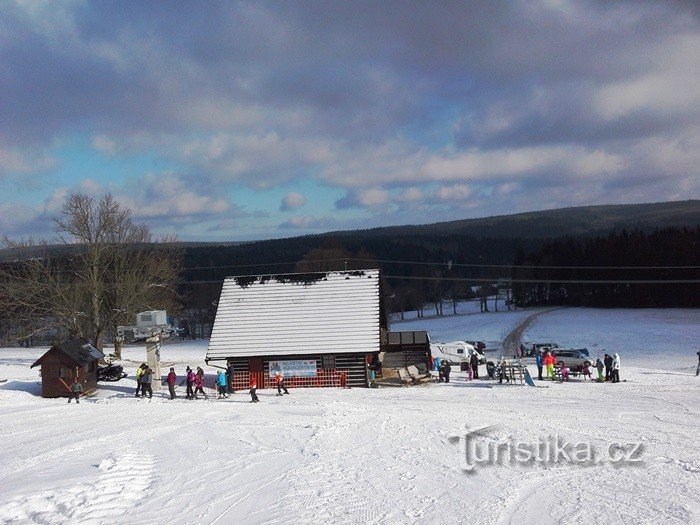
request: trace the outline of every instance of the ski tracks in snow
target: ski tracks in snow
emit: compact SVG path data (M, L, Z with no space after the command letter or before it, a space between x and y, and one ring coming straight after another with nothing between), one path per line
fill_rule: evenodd
M0 508L0 522L14 525L38 523L56 525L72 523L95 524L128 521L126 514L145 498L154 479L154 461L152 456L142 453L126 452L111 455L103 459L99 465L100 475L94 483L82 483L17 497Z
M426 487L425 472L429 470L433 445L417 437L413 423L398 407L394 413L379 412L370 406L335 400L328 403L324 419L303 449L304 458L300 466L288 472L281 481L283 491L273 508L265 512L268 522L394 524L413 523L423 520L427 510L433 508L439 497L434 486ZM431 482L439 486L444 482L437 475Z

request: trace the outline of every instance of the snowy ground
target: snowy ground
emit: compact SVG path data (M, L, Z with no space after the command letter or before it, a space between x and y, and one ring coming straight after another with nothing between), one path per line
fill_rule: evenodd
M494 385L486 380L469 383L458 373L452 383L400 389L300 389L278 399L271 391L260 391L261 403L249 404L247 394L238 393L228 400L170 401L158 394L150 401L132 397L133 380L106 385L78 406L39 397L38 371L27 368L44 349L0 349L0 397L0 415L3 431L0 446L0 523L435 523L700 523L699 379L694 376L699 340L700 312L692 310L607 310L565 309L542 313L526 331L526 338L621 352L624 383L613 385L577 381L545 384L547 388ZM448 438L465 426L495 425L486 438L535 442L551 434L590 443L603 453L614 442L644 442L642 465L614 467L610 465L481 465L469 476L463 470L459 447ZM460 315L395 323L394 329L429 329L432 339L500 339L534 311ZM203 364L206 341L166 344L162 352L165 367ZM129 373L142 360L144 351L129 347L125 354Z

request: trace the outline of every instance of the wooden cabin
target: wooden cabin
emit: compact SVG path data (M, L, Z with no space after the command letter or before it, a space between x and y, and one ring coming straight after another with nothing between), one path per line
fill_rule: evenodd
M224 281L206 359L211 365L232 366L234 371L234 389L248 387L247 378L255 379L258 388L269 387L276 372L282 372L289 386L367 386L367 360L380 352L387 327L386 315L382 299L379 270L363 270L229 277Z
M53 346L29 368L41 366L42 388L42 397L48 398L67 397L70 393L70 387L76 376L82 384L84 393L96 389L98 361L104 358L104 354L84 339L73 339Z

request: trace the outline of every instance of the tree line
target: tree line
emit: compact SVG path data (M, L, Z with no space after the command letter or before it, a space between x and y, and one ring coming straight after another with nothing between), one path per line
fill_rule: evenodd
M514 283L515 302L521 305L557 305L607 307L700 307L700 243L700 227L663 228L652 232L639 231L623 232L589 238L569 237L548 241L534 251L519 250L514 259L513 279L544 281L536 283Z
M460 301L476 300L483 312L536 305L570 305L612 307L697 307L700 288L697 283L636 283L631 281L697 280L700 261L700 227L670 227L653 231L648 228L549 239L521 237L481 237L433 227L404 227L381 231L371 230L222 245L177 243L175 239L154 239L146 226L133 223L130 212L108 195L99 199L80 194L72 195L55 221L55 243L5 240L5 260L0 265L0 343L44 343L70 336L83 336L100 347L119 324L133 324L137 311L166 309L189 338L209 337L223 280L228 276L379 268L382 273L382 293L387 311L402 318L408 310L423 316L428 309L438 315L456 314Z

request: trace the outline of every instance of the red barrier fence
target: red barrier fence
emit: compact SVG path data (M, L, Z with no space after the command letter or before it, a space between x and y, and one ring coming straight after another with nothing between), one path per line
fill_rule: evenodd
M347 371L334 369L318 369L316 377L285 377L285 385L289 388L328 387L347 387ZM234 372L231 383L234 390L248 390L250 387L250 381L252 375L255 380L258 388L276 388L276 384L273 378L268 375L264 372Z

